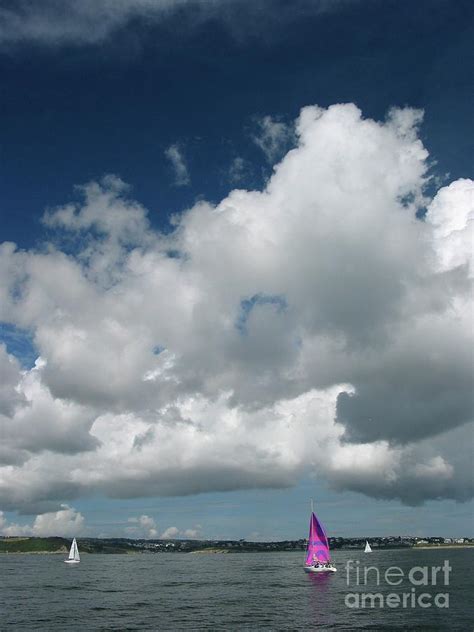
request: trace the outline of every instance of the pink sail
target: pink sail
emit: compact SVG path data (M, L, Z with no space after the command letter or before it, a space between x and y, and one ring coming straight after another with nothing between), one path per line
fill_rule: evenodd
M310 565L317 561L325 563L330 561L330 557L328 541L324 530L322 526L319 522L314 513L311 513L310 526L305 564Z

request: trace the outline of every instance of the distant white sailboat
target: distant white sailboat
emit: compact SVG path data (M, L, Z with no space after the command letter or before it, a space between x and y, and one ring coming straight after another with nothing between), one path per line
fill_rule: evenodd
M369 553L372 552L371 546L370 545L366 539L366 543L364 551L365 553Z
M77 545L76 538L74 538L70 548L69 555L68 559L64 560L65 563L74 564L76 564L80 562L80 557L78 547Z

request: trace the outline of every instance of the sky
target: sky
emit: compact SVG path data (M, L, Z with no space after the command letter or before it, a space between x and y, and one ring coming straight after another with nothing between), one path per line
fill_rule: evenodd
M310 497L329 535L473 535L472 278L473 274L472 71L473 7L465 1L298 0L294 1L102 0L71 2L15 0L0 6L0 68L2 80L0 139L0 534L218 538L268 540L306 537Z

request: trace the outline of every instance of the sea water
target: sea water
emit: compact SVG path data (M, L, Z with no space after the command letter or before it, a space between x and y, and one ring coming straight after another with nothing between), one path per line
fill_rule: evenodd
M473 549L387 550L365 554L361 551L334 551L332 556L339 572L332 574L306 574L303 570L303 553L186 554L83 555L79 565L66 565L58 555L0 555L0 629L9 631L34 630L40 631L111 630L370 630L470 631L474 629L474 583L473 578L474 550ZM443 568L447 560L451 570L446 584L446 570L436 571L436 586L431 583L432 568ZM371 598L357 605L357 596L368 594L381 594L372 605ZM438 594L448 595L448 602L438 599L440 607L433 602ZM369 566L377 568L366 571L367 584L364 583L364 570ZM410 595L404 607L402 594ZM417 600L423 593L422 604Z

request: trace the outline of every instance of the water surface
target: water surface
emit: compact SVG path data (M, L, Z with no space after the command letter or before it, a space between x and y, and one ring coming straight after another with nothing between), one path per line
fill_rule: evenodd
M430 631L474 629L473 595L474 585L472 570L474 551L468 549L446 550L401 550L379 551L366 555L358 551L334 551L333 558L339 570L333 575L308 575L302 571L303 553L190 554L83 555L80 565L65 565L59 555L0 555L0 630L70 631L81 630L345 630L410 630ZM449 586L416 587L417 593L449 592L449 608L423 607L393 608L348 608L345 603L346 594L359 591L389 593L411 592L413 585L405 578L400 586L389 586L383 581L377 588L374 571L369 574L369 584L356 586L354 573L348 586L345 565L349 559L376 566L383 573L389 566L398 566L407 573L412 566L441 566L447 558L452 567Z

